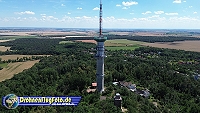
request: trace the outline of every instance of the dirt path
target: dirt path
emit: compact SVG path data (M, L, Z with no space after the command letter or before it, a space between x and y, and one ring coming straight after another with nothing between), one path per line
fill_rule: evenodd
M0 71L0 82L4 81L4 80L12 78L14 75L15 74L17 74L23 71L23 70L31 68L34 64L39 62L39 60L35 60L35 61L19 62L7 64L9 65L1 70Z

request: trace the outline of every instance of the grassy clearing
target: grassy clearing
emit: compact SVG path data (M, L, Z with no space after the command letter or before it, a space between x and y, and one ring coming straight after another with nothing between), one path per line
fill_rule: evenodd
M64 44L71 43L75 43L72 41L62 41L58 43L60 44Z
M8 63L2 63L1 62L0 67L4 68L7 67Z
M31 58L33 57L31 56L51 56L49 55L2 55L4 56L0 56L0 57L2 60L3 62L5 60L6 61L10 59L11 60L16 60L24 57Z
M113 50L111 51L116 50L136 50L134 49L138 48L142 46L126 46L128 47L122 46L123 47L119 46L115 46L117 47L106 47L107 50Z
M123 39L118 39L116 40L108 40L105 42L105 46L131 46L144 44L146 42L134 41Z
M135 49L143 46L140 44L145 44L145 42L133 41L128 40L124 39L119 39L115 40L107 40L105 43L106 49L109 50L122 50L120 49L127 50L135 50Z

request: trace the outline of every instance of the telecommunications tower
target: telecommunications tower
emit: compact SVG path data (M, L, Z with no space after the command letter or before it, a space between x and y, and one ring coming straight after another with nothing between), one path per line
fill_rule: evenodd
M95 37L94 39L97 43L97 47L96 48L97 52L95 56L97 60L96 74L97 84L97 90L100 94L101 93L104 91L104 59L105 55L104 50L105 52L104 43L107 39L107 37L103 37L102 30L102 1L100 0L100 12L99 17L100 15L99 22L99 37Z

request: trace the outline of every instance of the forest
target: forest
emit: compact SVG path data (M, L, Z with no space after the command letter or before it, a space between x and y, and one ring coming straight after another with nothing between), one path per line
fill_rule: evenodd
M106 51L107 58L105 58L105 92L101 95L106 96L106 100L99 100L100 96L97 92L93 93L87 93L86 91L87 87L91 85L91 83L96 81L96 60L93 54L89 53L96 53L95 44L78 42L74 43L59 44L60 40L34 39L18 39L12 42L1 43L1 45L6 45L11 46L12 51L8 54L48 54L53 56L41 58L40 62L36 64L31 68L15 75L12 79L0 82L0 96L1 98L6 95L12 93L18 96L82 96L81 102L77 107L71 106L18 106L17 109L11 110L6 109L1 102L0 109L0 113L31 113L35 112L42 113L46 112L55 113L59 112L60 113L72 112L79 113L97 113L95 112L111 113L122 112L118 108L114 106L113 97L116 93L120 93L123 100L121 105L131 113L161 113L176 113L180 112L189 113L198 113L200 110L200 80L195 80L193 75L196 73L200 73L200 53L180 50L164 49L149 47L142 47L135 50L128 50ZM131 82L137 85L137 87L150 89L150 98L145 98L132 92L125 88L116 86L111 83L115 81L126 81ZM9 53L3 52L0 54L7 54ZM16 42L23 43L18 45ZM31 46L32 42L35 46Z
M170 42L179 41L196 40L200 40L200 38L190 37L184 36L186 37L182 36L181 37L179 36L137 36L121 35L105 35L105 37L110 37L107 39L111 40L118 39L126 39L128 40L139 41L152 43L159 42ZM93 37L72 37L70 38L70 37L65 39L70 40L93 40Z

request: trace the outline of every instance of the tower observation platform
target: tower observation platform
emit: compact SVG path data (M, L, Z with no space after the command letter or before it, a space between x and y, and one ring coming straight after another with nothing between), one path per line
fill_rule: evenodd
M105 42L107 39L107 37L99 38L100 37L96 37L93 39L97 42Z

